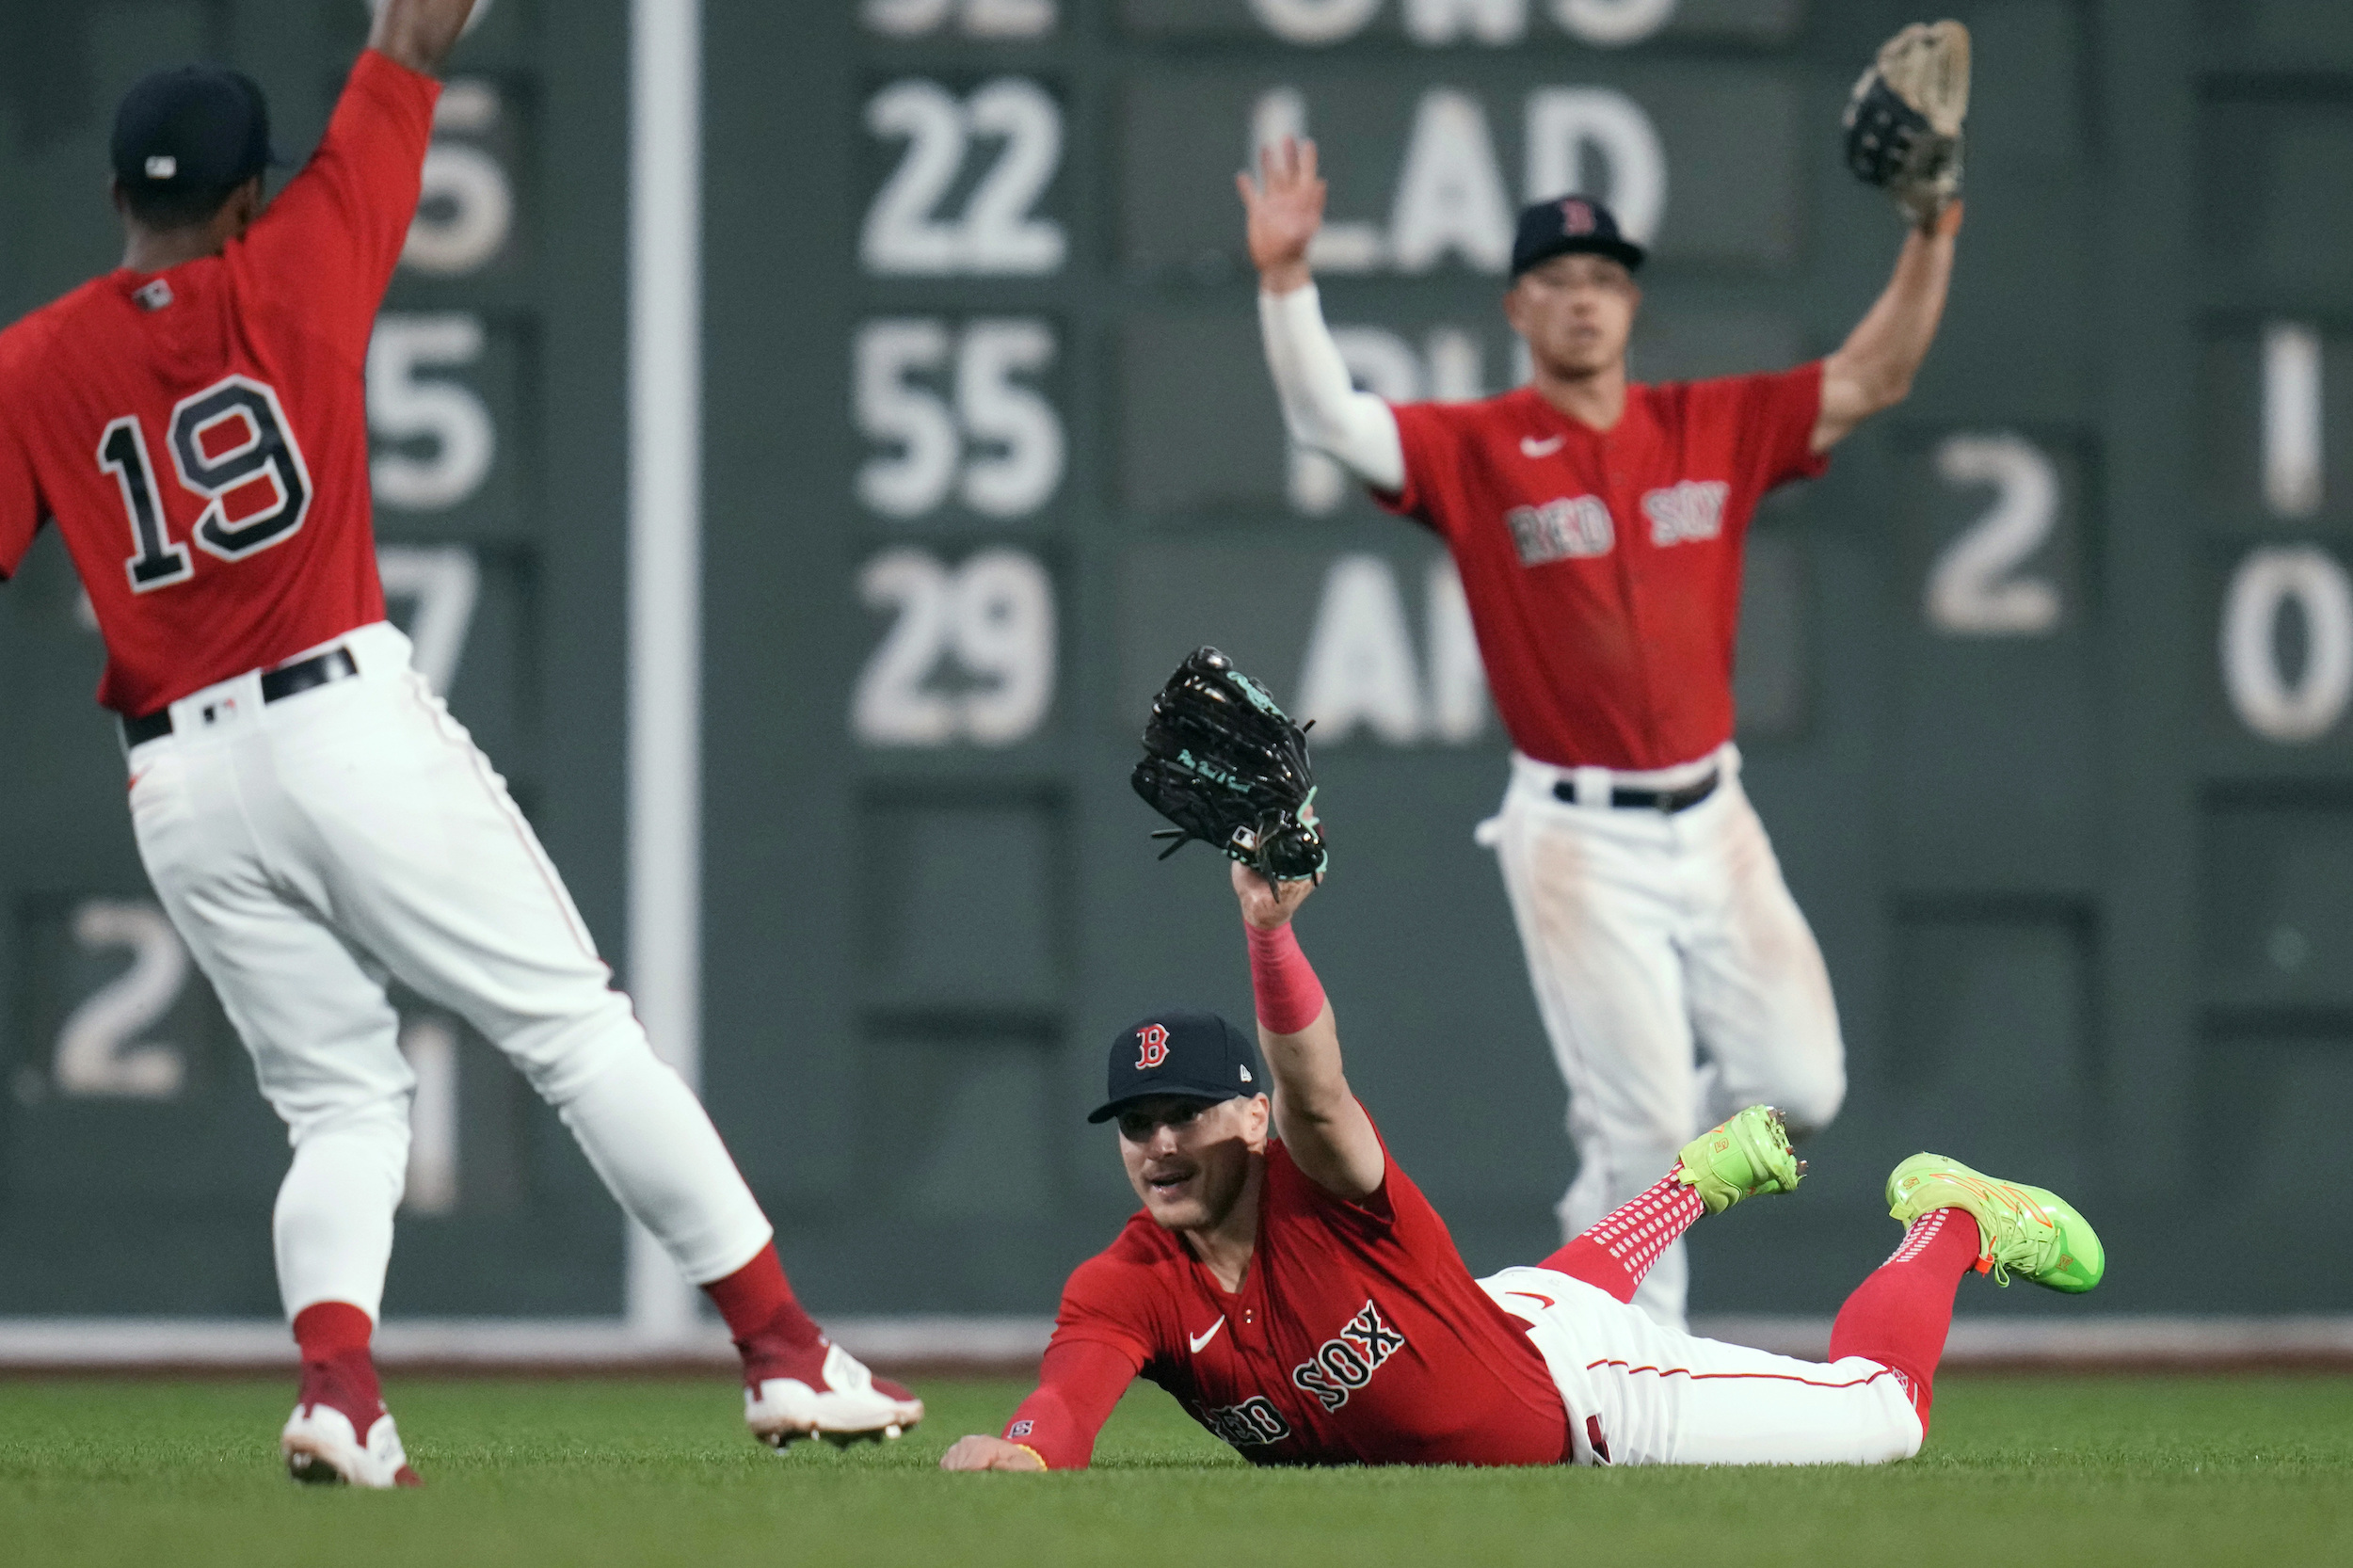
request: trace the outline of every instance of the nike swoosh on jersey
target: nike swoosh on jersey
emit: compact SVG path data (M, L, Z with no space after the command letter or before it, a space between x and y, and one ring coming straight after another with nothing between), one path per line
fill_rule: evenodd
M1519 442L1523 455L1530 458L1540 458L1551 456L1561 450L1565 440L1565 436L1556 434L1549 438L1540 440L1532 437L1523 437Z
M1197 1336L1189 1336L1190 1350L1194 1353L1198 1353L1213 1340L1224 1325L1225 1319L1223 1314L1211 1327Z
M1555 1307L1557 1304L1552 1298L1536 1292L1510 1290L1504 1294L1524 1297L1541 1302L1547 1308Z

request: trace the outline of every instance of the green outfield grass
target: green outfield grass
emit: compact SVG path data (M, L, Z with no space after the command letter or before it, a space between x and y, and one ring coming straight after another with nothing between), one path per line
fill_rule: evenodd
M2353 1377L1949 1379L1940 1387L1935 1434L1920 1460L1875 1470L1252 1472L1206 1437L1155 1389L1131 1396L1106 1432L1091 1474L945 1477L935 1462L955 1434L996 1428L1022 1390L1003 1383L927 1383L931 1421L888 1449L764 1451L741 1435L724 1381L405 1380L392 1394L426 1492L386 1496L295 1487L277 1470L274 1436L289 1395L281 1381L0 1380L0 1562L182 1568L279 1563L528 1568L548 1564L1109 1564L1455 1562L1754 1568L1782 1564L2114 1564L2353 1563Z

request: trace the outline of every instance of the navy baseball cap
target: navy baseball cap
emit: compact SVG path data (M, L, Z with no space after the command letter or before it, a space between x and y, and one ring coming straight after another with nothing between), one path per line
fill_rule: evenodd
M1090 1124L1107 1121L1134 1100L1156 1096L1182 1096L1215 1102L1264 1093L1264 1080L1253 1044L1233 1025L1215 1014L1172 1009L1151 1015L1115 1035L1109 1053L1107 1101L1087 1117Z
M1647 254L1643 248L1625 238L1614 216L1606 206L1586 197L1573 195L1533 203L1521 210L1511 260L1513 279L1557 255L1580 252L1601 254L1620 262L1630 273L1640 269Z
M128 90L118 109L110 145L114 174L127 190L169 193L227 190L281 162L271 148L267 104L260 87L242 73L218 66L184 65L152 72Z

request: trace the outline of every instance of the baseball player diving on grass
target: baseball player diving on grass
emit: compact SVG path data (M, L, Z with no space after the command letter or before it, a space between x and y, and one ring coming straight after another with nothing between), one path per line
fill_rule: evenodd
M1069 1278L1038 1385L998 1435L962 1436L941 1461L947 1470L1082 1468L1112 1407L1138 1375L1160 1385L1210 1432L1257 1464L1592 1464L1876 1463L1911 1456L1921 1447L1959 1281L1973 1269L2080 1293L2100 1282L2104 1253L2084 1217L2051 1192L1985 1176L1944 1156L1919 1153L1895 1167L1886 1195L1905 1232L1897 1250L1845 1301L1823 1364L1689 1336L1629 1304L1646 1273L1686 1227L1751 1197L1794 1190L1802 1175L1778 1112L1752 1105L1681 1147L1648 1187L1540 1263L1473 1280L1437 1213L1400 1165L1346 1080L1335 1012L1291 928L1324 863L1298 736L1276 733L1266 694L1208 648L1190 659L1157 704L1136 785L1190 836L1227 848L1254 984L1257 1048L1219 1016L1178 1009L1150 1013L1112 1040L1106 1099L1089 1119L1114 1122L1121 1163L1143 1207L1109 1247Z
M315 153L266 203L267 109L251 81L221 68L187 67L150 74L123 99L112 135L113 193L128 238L122 265L0 332L0 578L15 570L44 520L56 522L94 609L108 656L98 700L120 717L136 843L159 899L234 1024L294 1148L272 1222L278 1279L301 1355L301 1390L280 1444L296 1478L384 1487L415 1482L370 1357L408 1152L412 1076L398 1048L389 977L466 1018L554 1106L614 1195L718 1306L741 1350L748 1424L765 1441L892 1434L921 1417L921 1403L828 1344L791 1293L763 1215L695 1095L655 1054L505 784L411 665L408 640L388 621L373 548L363 369L373 322L414 216L439 88L432 75L466 24L473 0L384 0Z
M1731 682L1746 530L1760 497L1779 485L1822 473L1830 451L1864 420L1903 400L1938 328L1954 260L1968 36L1950 23L1908 27L1882 49L1849 107L1847 154L1857 174L1888 189L1912 222L1887 287L1861 322L1828 358L1782 372L1658 386L1629 382L1626 357L1645 256L1602 203L1575 194L1535 203L1520 214L1503 312L1529 350L1531 383L1483 402L1393 406L1355 388L1323 316L1307 260L1326 200L1314 144L1289 140L1262 151L1257 177L1240 175L1266 352L1290 438L1343 464L1385 506L1436 532L1455 560L1497 709L1513 744L1511 778L1500 810L1477 835L1497 852L1543 1022L1566 1085L1578 1174L1557 1208L1567 1237L1641 1192L1700 1126L1755 1100L1780 1105L1800 1141L1833 1119L1845 1095L1844 1049L1826 965L1739 781ZM1679 1245L1657 1259L1636 1300L1663 1325L1683 1325L1687 1270Z

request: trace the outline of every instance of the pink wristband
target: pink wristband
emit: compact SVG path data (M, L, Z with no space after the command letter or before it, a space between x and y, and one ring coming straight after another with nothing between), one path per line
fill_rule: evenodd
M1299 945L1289 922L1270 931L1245 923L1257 1019L1270 1032L1290 1035L1305 1031L1319 1017L1327 1002L1323 987Z

